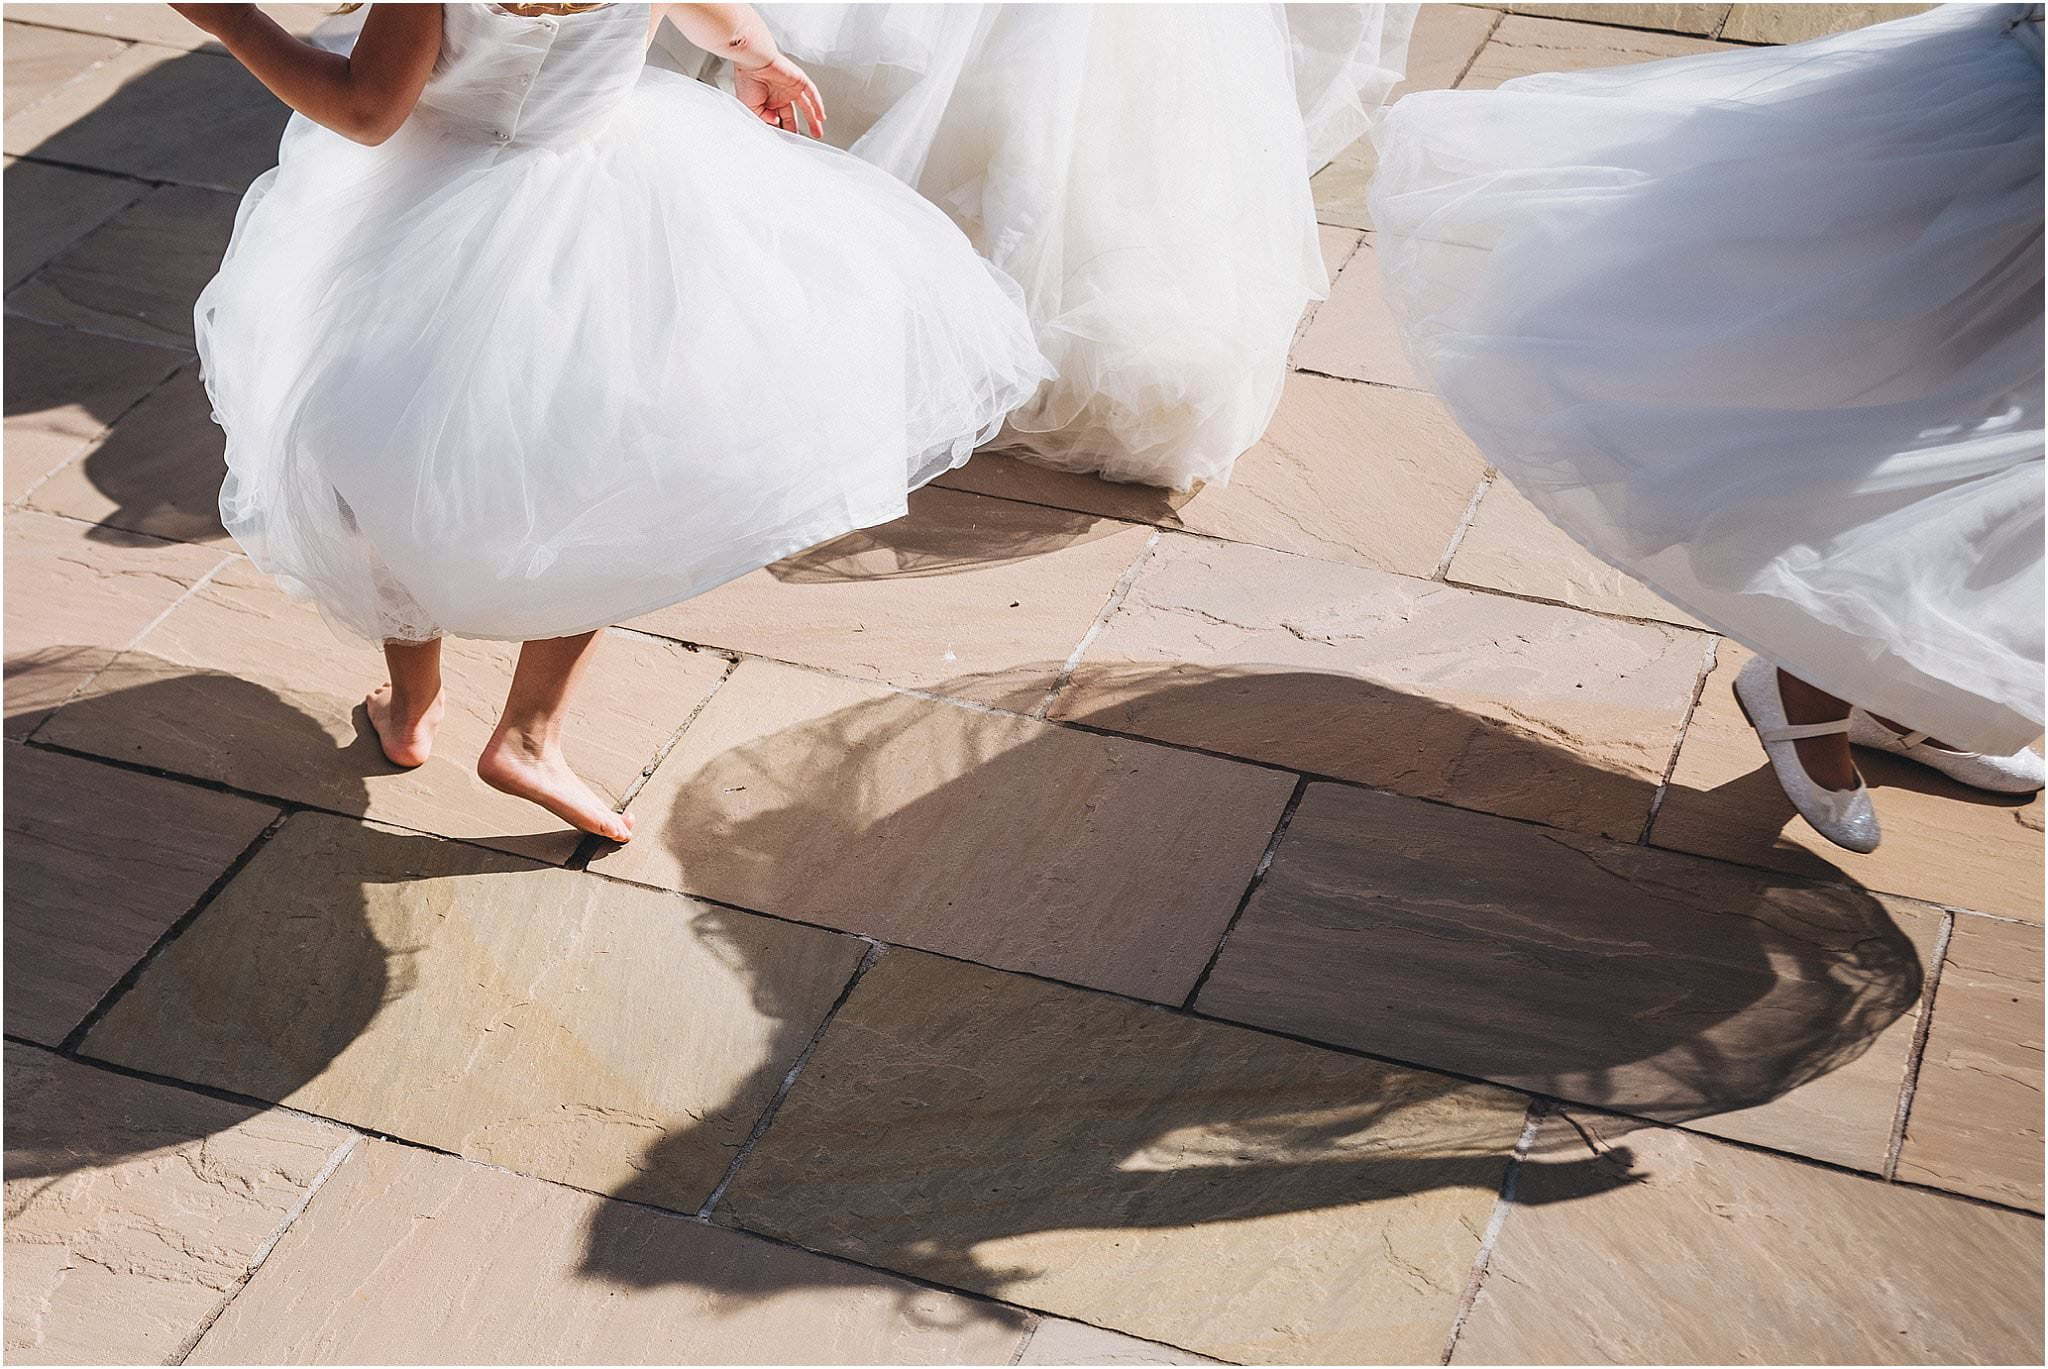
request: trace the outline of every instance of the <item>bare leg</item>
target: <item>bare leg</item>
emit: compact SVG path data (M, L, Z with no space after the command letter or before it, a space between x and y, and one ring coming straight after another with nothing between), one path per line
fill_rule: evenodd
M1794 745L1803 769L1815 783L1832 790L1851 790L1857 784L1857 774L1846 733L1796 740ZM1776 676L1788 723L1807 724L1837 721L1848 717L1852 705L1780 669Z
M384 648L390 680L365 696L365 706L384 753L393 764L408 768L420 765L430 757L435 731L446 709L441 678L441 640L435 639L424 642L386 642Z
M536 803L577 828L622 844L631 838L632 818L619 813L570 769L563 754L561 740L568 698L594 653L599 634L592 632L572 637L524 642L500 722L478 761L477 774L490 786Z

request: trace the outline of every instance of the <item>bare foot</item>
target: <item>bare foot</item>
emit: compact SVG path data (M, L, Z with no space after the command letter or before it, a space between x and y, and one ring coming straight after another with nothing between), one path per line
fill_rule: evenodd
M436 730L445 712L445 693L438 690L424 710L408 707L400 708L396 702L393 686L387 682L369 693L364 701L371 725L377 734L384 754L393 764L408 768L416 767L429 759Z
M478 760L477 772L486 784L537 804L577 828L622 845L632 838L633 817L617 812L569 767L557 741L539 742L511 733L494 734Z

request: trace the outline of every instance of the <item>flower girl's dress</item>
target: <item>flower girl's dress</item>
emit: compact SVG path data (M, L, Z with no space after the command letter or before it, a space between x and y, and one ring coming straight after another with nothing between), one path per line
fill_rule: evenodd
M1960 747L2002 756L2026 746L2043 727L2043 113L2039 6L1960 4L1806 44L1511 81L1494 92L1419 93L1396 103L1382 128L1372 206L1386 287L1418 363L1464 426L1521 491L1598 556L1651 584L1674 603L1823 689Z
M1055 376L1011 417L1002 444L1063 468L1181 489L1226 478L1236 458L1262 436L1279 398L1290 343L1306 303L1327 287L1308 176L1356 136L1402 73L1415 6L1335 4L878 4L769 4L762 11L780 46L817 78L833 116L828 135L917 188L951 215L988 259L1019 282Z
M687 597L818 541L903 514L909 489L962 461L1047 374L1013 284L985 264L943 214L882 172L844 153L765 126L728 95L644 64L650 8L632 3L543 18L480 4L446 4L442 54L411 118L382 146L361 147L301 117L289 123L279 161L246 195L223 267L195 308L203 373L228 442L222 518L255 563L349 630L378 639L558 637L609 624Z

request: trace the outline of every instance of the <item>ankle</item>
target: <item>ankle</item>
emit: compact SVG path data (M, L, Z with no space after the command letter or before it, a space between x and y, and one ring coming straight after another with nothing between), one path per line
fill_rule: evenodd
M402 684L394 680L391 685L391 707L394 714L401 717L414 719L423 718L440 699L442 691L441 681L437 678L429 683Z
M512 723L505 721L500 722L490 742L490 749L530 759L539 759L561 749L561 724L553 720L536 720L531 722Z

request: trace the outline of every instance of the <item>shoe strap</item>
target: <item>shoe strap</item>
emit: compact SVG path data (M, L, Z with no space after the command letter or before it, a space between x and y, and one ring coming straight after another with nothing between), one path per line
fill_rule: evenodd
M1780 742L1847 733L1850 728L1850 721L1845 718L1838 721L1757 729L1762 739L1767 742Z
M1906 748L1914 747L1927 740L1930 734L1923 731L1912 731L1899 735L1898 744Z

